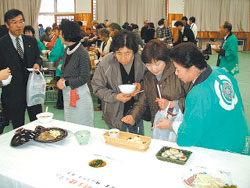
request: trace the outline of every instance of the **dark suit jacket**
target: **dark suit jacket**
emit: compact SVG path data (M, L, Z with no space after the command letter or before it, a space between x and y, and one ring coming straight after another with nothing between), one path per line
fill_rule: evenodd
M37 42L35 38L23 35L22 36L24 47L24 60L21 59L15 47L14 46L9 34L7 34L0 39L0 70L4 69L9 67L11 71L12 77L11 83L9 85L2 87L2 93L1 100L7 117L11 119L15 115L12 109L23 108L26 104L26 89L29 73L26 68L32 68L34 64L42 65L42 60L40 57L40 53Z
M146 31L149 29L147 27L143 26L141 29L141 38L144 39L147 37L145 36L146 34Z
M179 44L183 42L194 42L192 43L196 44L196 39L195 41L194 35L191 29L187 27L184 27L184 31L182 35L182 33L179 29L178 36L178 40L173 44L175 45Z
M144 39L145 43L149 42L150 40L154 39L155 33L155 29L151 28L147 30L146 30L145 34L145 38Z

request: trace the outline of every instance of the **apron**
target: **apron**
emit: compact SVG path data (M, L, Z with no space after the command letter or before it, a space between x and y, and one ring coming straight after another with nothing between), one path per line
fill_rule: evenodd
M89 126L94 127L94 116L93 103L91 95L87 84L85 84L77 88L77 94L80 98L76 103L76 107L74 107L70 106L70 92L71 88L68 86L63 89L64 109L64 117L65 121L77 124L80 124Z

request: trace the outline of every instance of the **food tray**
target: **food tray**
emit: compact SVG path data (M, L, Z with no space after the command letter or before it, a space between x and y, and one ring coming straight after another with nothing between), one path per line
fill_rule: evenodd
M172 149L177 149L178 151L183 153L184 156L186 156L186 160L184 161L182 161L178 159L173 159L169 157L163 157L162 154L164 152L167 150L169 150L173 148L171 147L163 146L165 147L162 147L156 155L157 159L164 161L165 161L178 164L183 165L187 162L189 158L192 153L193 152L185 150L174 148Z
M118 138L110 137L108 131L103 134L104 138L105 136L106 144L108 144L113 145L119 147L126 148L124 149L129 149L137 151L145 152L148 149L151 142L151 137L143 136L131 133L120 131L119 134ZM138 143L127 140L130 138L136 138L134 137L139 137L142 142L143 143Z
M208 187L222 187L234 188L238 187L236 185L232 185L232 181L231 174L230 172L221 171L221 170L208 169L204 167L199 167L193 166L195 167L190 168L182 177L183 182L185 186L189 188Z

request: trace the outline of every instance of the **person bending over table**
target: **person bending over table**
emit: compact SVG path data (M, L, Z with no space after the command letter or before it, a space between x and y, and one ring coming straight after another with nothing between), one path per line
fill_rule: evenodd
M174 129L177 134L177 144L181 146L195 146L218 150L226 151L249 154L249 133L243 105L237 81L235 78L221 68L211 67L207 64L202 54L194 44L190 43L183 43L176 46L171 50L170 55L176 69L175 74L186 83L193 82L194 86L188 94L186 98L184 117L182 123L174 123L171 127L171 122L165 119L158 123L167 128Z
M163 42L156 40L152 40L147 43L142 52L142 59L146 66L149 71L146 72L143 78L143 82L142 86L144 91L140 96L138 102L135 103L130 113L121 120L128 124L134 124L132 123L141 119L141 117L146 109L149 108L151 113L151 121L153 125L153 138L164 140L175 141L176 139L176 135L163 128L156 126L155 122L159 119L157 113L159 114L161 111L166 109L166 113L173 113L174 110L181 113L184 111L184 106L185 98L192 86L190 83L186 84L179 79L175 74L175 69L169 57L169 51L167 47ZM157 84L159 88L159 92L157 89ZM170 103L169 107L166 106ZM164 132L160 132L161 129ZM160 130L155 129L159 128Z
M141 60L141 56L138 52L138 45L136 42L136 37L133 33L129 31L124 30L116 33L113 38L111 46L111 53L107 54L102 60L95 71L92 81L93 92L97 97L101 99L102 103L102 108L105 122L108 124L109 128L117 128L121 130L126 131L127 125L121 122L121 118L129 112L133 105L136 99L136 95L141 88L140 82L142 79L145 69L145 67ZM121 93L118 86L122 84L134 84L137 86L135 92L131 94L127 94ZM144 134L143 120L141 120L133 127L128 127L129 132L140 134Z

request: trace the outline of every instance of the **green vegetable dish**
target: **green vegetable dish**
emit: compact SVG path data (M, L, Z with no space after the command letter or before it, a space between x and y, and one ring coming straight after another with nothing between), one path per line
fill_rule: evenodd
M89 166L90 166L94 168L98 168L106 166L107 163L101 159L97 159L93 160L89 162Z

